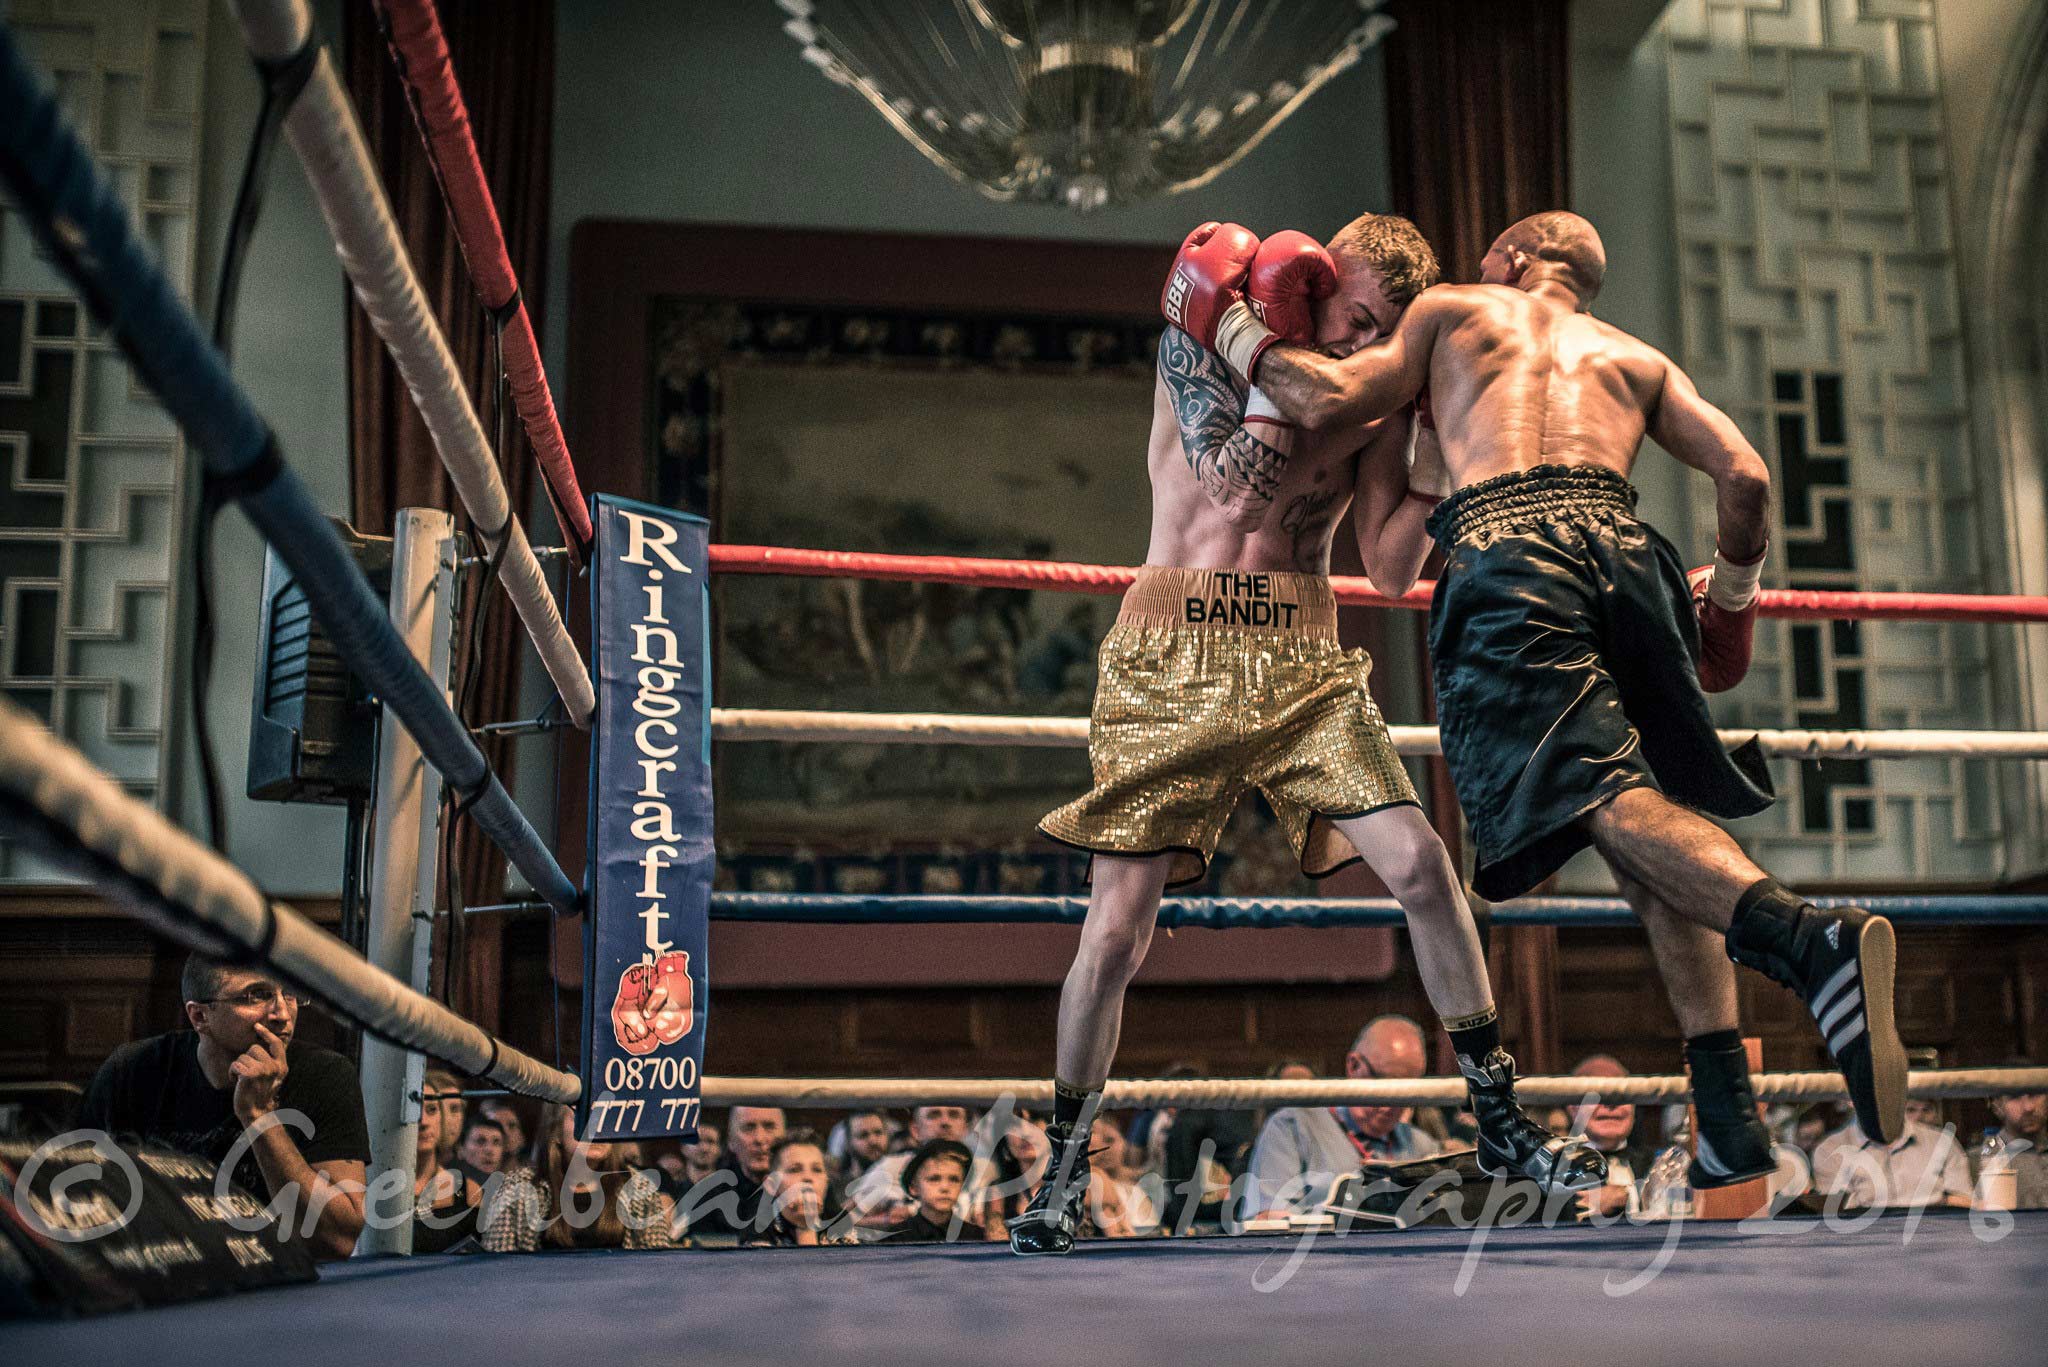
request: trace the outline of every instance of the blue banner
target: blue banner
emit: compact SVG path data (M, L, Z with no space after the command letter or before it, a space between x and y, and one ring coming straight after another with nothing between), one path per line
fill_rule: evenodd
M586 918L580 1133L591 1141L692 1134L697 1124L708 1004L708 920L714 858L710 757L708 525L704 519L602 494L593 498L592 665L598 700L592 747L589 847L590 888Z

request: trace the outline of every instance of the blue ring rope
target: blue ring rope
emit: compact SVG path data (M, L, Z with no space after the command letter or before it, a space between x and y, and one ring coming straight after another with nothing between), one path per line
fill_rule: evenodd
M0 177L36 235L215 474L235 487L234 500L291 569L336 647L412 733L426 758L469 805L469 812L544 900L565 913L576 909L578 894L541 838L510 797L448 702L410 653L357 565L298 477L278 460L273 433L134 231L123 204L63 117L58 101L23 54L10 27L0 24Z
M857 894L726 892L712 894L713 920L824 924L1079 924L1088 905L1084 897L912 895L874 896ZM1174 897L1163 899L1157 925L1169 929L1396 927L1406 924L1402 911L1391 899ZM1904 925L2048 925L2048 895L1957 894L1813 898L1821 906L1859 906ZM1491 907L1486 919L1496 926L1623 927L1637 924L1623 900L1609 897L1529 897Z

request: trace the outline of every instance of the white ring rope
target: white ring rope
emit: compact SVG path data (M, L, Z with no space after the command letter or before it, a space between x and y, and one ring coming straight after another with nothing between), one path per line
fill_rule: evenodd
M1104 1107L1115 1110L1169 1106L1213 1110L1322 1105L1464 1106L1468 1088L1463 1078L1325 1079L1113 1079L1104 1089ZM911 1107L944 1102L987 1109L1005 1102L1041 1110L1053 1102L1052 1084L1044 1079L785 1078L708 1076L702 1083L703 1104L815 1108ZM1518 1098L1526 1105L1572 1105L1594 1097L1616 1102L1659 1104L1689 1100L1689 1079L1683 1075L1622 1077L1529 1076L1517 1080ZM1914 1072L1909 1075L1908 1096L1930 1100L2048 1092L2048 1068L1987 1068ZM1764 1102L1847 1100L1848 1093L1839 1072L1755 1074L1755 1095Z
M713 708L711 716L713 739L728 741L836 742L887 744L1019 745L1052 748L1086 748L1088 736L1087 718L848 712ZM1755 737L1767 755L1791 758L1859 758L1970 757L2008 759L2048 759L2048 732L2006 732L1975 730L1856 730L1852 731L1726 729L1719 733L1724 743L1734 747ZM1399 754L1426 757L1440 753L1435 726L1390 726L1389 731Z
M246 874L119 787L117 782L15 705L0 698L0 793L39 814L104 872L122 871L135 883L107 882L128 911L174 940L216 954L222 935L365 1029L444 1060L523 1095L570 1103L580 1095L580 1079L535 1060L372 965L347 945L290 907L266 898Z
M357 297L401 373L467 513L499 561L498 574L570 716L578 726L588 726L595 707L594 688L511 504L499 469L446 341L406 252L354 109L335 70L331 53L322 48L311 77L286 114L283 126L315 193ZM305 0L233 0L249 49L259 60L276 61L291 57L311 36L311 14Z

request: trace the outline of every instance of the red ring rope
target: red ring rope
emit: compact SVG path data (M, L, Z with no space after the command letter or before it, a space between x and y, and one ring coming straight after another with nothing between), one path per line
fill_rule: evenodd
M815 550L769 546L713 545L709 562L715 572L929 582L982 587L1062 590L1103 595L1120 593L1135 580L1136 567L962 557ZM1852 619L2048 623L2048 596L1766 589L1759 596L1760 613L1768 617L1833 620ZM1427 609L1435 584L1424 580L1398 600L1378 593L1364 576L1333 576L1331 582L1340 605Z
M389 44L451 217L465 262L482 303L495 318L516 304L503 322L502 353L513 401L539 465L558 518L577 557L594 535L589 513L557 416L534 334L470 130L465 101L458 86L433 0L376 0L389 37Z

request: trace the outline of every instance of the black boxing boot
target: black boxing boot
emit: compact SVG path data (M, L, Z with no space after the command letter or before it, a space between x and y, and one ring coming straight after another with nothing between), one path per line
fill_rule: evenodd
M1690 1038L1685 1045L1686 1064L1690 1075L1696 1120L1695 1153L1688 1169L1687 1183L1697 1190L1721 1188L1769 1176L1777 1169L1770 1133L1760 1119L1750 1080L1747 1054L1734 1030Z
M1091 1173L1088 1147L1093 1127L1052 1123L1045 1129L1050 1147L1046 1179L1033 1196L1025 1211L1009 1225L1009 1241L1012 1252L1019 1255L1063 1255L1071 1251L1079 1228L1087 1213L1087 1195Z
M1460 1069L1468 1082L1472 1111L1478 1125L1477 1160L1482 1173L1532 1180L1545 1192L1589 1190L1606 1184L1607 1159L1579 1138L1554 1135L1524 1115L1515 1097L1515 1062L1504 1049L1497 1047L1478 1060L1459 1054Z
M1733 961L1758 970L1800 995L1817 1024L1836 1065L1844 1075L1858 1122L1866 1137L1888 1145L1903 1134L1907 1061L1894 1016L1895 936L1890 922L1858 908L1819 909L1768 877L1745 890L1725 937Z

